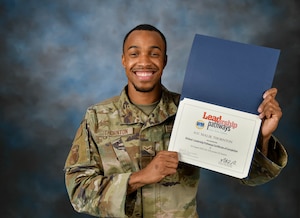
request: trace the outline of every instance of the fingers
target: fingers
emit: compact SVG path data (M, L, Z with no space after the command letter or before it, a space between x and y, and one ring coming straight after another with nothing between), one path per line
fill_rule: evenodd
M271 102L265 106L265 108L262 114L262 117L265 117L267 119L274 117L279 118L277 119L281 118L282 114L281 107L280 109L279 105L277 101L275 102Z
M154 159L162 168L166 168L166 170L175 171L175 173L178 165L178 154L177 152L169 151L160 151L156 156ZM173 169L175 170L172 170Z
M177 152L169 151L161 151L156 154L156 155L152 161L147 165L147 167L142 170L144 174L145 174L144 179L146 179L145 183L148 184L158 182L162 180L165 177L176 173L179 161Z
M262 121L261 130L260 130L263 137L263 141L268 141L270 137L276 129L278 125L279 121L282 116L282 112L280 107L279 104L275 98L277 94L277 88L273 88L266 91L263 96L263 100L258 109L260 119L262 119ZM266 145L268 144L266 143L262 143Z
M278 90L276 88L272 88L268 90L263 94L263 97L264 99L269 96L272 96L274 98L276 97Z
M160 157L166 158L171 161L177 161L178 163L178 153L173 151L162 151L158 152L156 156L158 157L162 156Z
M280 118L282 115L281 109L278 102L274 99L267 99L263 101L258 110L260 112L259 116L261 119L264 118L268 119L272 117L274 115Z
M263 101L260 105L258 109L259 115L260 118L262 119L266 118L267 119L271 118L273 116L277 117L279 120L282 115L281 109L279 105L279 104L275 98L277 94L277 89L275 88L271 88L264 93L263 97Z

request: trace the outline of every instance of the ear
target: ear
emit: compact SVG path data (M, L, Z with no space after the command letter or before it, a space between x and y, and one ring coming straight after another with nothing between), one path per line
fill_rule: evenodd
M167 64L168 58L167 54L165 54L164 63L164 69Z
M123 67L125 68L126 65L124 64L126 63L125 58L123 53L121 59Z

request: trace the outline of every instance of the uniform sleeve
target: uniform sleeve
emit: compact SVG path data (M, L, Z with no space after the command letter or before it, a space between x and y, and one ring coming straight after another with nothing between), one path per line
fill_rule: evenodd
M73 207L76 211L100 217L126 217L125 212L127 185L129 179L130 173L119 174L115 174L108 176L104 176L103 169L97 147L89 133L86 121L84 120L81 124L77 132L65 164L65 181L68 194Z
M278 139L272 136L269 142L268 154L267 158L264 154L262 154L258 148L255 148L254 154L249 174L245 179L241 180L242 183L252 186L259 185L263 184L275 178L280 174L281 170L285 167L287 163L288 157L287 153L284 147L278 140Z

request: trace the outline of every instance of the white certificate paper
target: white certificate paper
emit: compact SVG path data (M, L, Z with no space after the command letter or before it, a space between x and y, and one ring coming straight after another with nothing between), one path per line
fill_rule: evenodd
M178 152L180 161L238 178L245 178L248 174L260 127L261 121L257 115L252 114L219 106L194 100L185 97L180 103L173 128L169 146L169 150Z

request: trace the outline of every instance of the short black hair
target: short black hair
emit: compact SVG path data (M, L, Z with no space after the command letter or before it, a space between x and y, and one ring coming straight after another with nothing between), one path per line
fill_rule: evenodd
M163 33L155 27L149 24L141 24L137 26L130 30L125 36L123 42L123 54L124 52L124 46L126 41L128 37L133 31L138 30L154 31L160 34L160 35L164 42L165 46L165 54L167 57L167 44L166 39Z

